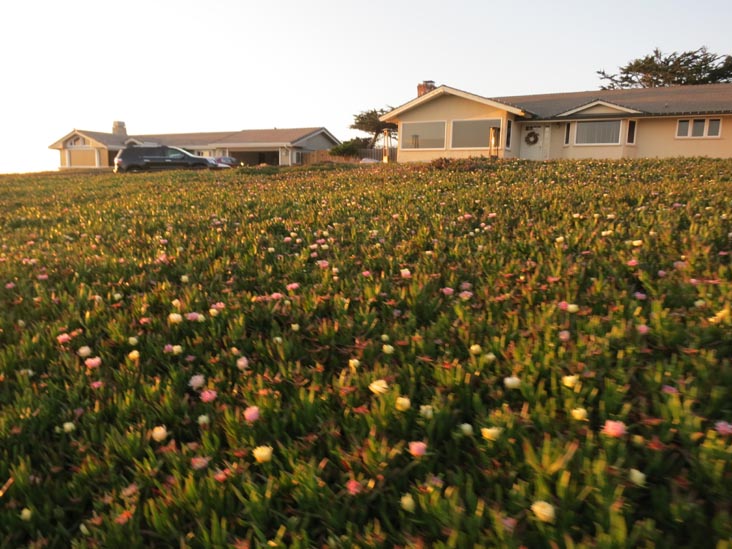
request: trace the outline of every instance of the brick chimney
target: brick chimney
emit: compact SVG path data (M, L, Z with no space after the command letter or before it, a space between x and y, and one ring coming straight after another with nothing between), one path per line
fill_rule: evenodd
M125 122L121 121L115 121L114 120L113 125L112 133L115 135L127 136Z
M436 88L434 81L430 80L426 80L418 84L418 97L430 92Z

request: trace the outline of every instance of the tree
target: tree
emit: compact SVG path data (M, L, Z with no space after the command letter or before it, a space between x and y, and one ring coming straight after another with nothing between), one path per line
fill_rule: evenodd
M386 129L392 137L396 134L397 128L396 124L380 121L379 117L389 111L381 109L371 109L373 110L364 111L354 116L354 122L349 128L362 131L371 134L368 148L374 148L376 143Z
M603 70L597 72L601 79L607 81L600 89L612 89L662 87L674 85L684 85L732 82L732 55L720 55L710 52L704 46L696 50L679 53L674 52L665 56L657 47L652 53L641 58L635 59L621 67L618 74L609 74Z
M359 157L359 150L367 147L370 141L370 138L356 137L330 149L330 154L334 156L349 157Z

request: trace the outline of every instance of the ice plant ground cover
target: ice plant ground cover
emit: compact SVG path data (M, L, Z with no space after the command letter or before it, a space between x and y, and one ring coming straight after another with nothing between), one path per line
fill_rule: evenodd
M104 175L3 176L0 180L0 541L1 547L451 546L526 547L729 546L732 541L732 161L693 160L539 163L469 161L354 169Z

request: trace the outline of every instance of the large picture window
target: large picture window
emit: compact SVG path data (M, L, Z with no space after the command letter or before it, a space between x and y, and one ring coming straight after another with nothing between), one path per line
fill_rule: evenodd
M682 119L678 121L677 126L676 136L680 138L689 138L720 137L721 119L716 118L710 119L700 118L698 119Z
M406 122L402 124L400 139L401 149L445 149L445 122Z
M471 120L453 121L452 126L452 148L498 148L500 141L500 129L501 123L500 119L487 119L483 120Z
M621 122L618 120L610 121L597 121L577 122L575 144L620 144L620 130Z

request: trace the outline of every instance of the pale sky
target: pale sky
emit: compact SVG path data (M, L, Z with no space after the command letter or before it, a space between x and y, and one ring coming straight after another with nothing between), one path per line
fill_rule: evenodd
M60 155L47 147L74 129L111 132L113 120L125 121L129 134L162 133L324 126L342 141L361 134L349 129L354 114L364 110L399 105L415 97L417 83L427 79L485 96L590 90L601 86L596 70L616 72L618 67L659 47L665 53L687 51L706 45L712 53L732 54L732 0L625 0L596 2L591 0L498 1L490 0L279 0L258 2L243 0L127 0L111 2L101 0L4 0L0 6L0 173L57 169Z

